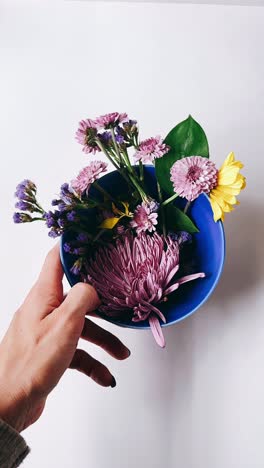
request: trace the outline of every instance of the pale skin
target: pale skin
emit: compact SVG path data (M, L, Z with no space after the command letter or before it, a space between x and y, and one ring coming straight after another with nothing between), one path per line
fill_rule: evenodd
M131 353L128 349L119 339L90 320L85 316L93 313L100 304L96 291L92 286L82 283L76 284L64 298L62 282L63 274L59 256L59 247L55 246L48 254L38 279L21 306L15 314L7 332L0 344L0 418L20 432L38 420L44 409L47 397L55 387L66 370L72 368L83 373L93 379L96 383L105 387L113 387L117 384L110 371L101 363L84 351L77 347L80 337L102 348L113 357L120 360L126 359Z

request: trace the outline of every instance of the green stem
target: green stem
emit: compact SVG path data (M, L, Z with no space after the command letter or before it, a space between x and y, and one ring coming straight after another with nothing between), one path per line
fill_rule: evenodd
M191 203L190 199L186 204L184 208L183 212L186 214L190 206Z
M32 218L31 222L41 220L41 221L45 221L45 220L42 216L41 218L39 217L34 217L36 218Z
M115 136L114 130L112 127L110 130L112 137L113 142L116 153L119 158L120 162L121 160L121 154L116 141Z
M163 207L175 200L178 196L179 195L175 193L174 195L173 195L169 198L162 202L162 205Z
M101 229L94 238L93 241L94 242L95 242L102 236L105 231L105 229Z
M93 184L93 188L94 187L100 192L107 198L116 203L116 201L104 188L100 186L98 182L95 181Z
M161 218L162 225L162 229L164 237L166 237L167 234L166 229L166 221L164 208L163 201L162 193L160 185L157 180L157 186L158 196L160 204Z
M101 143L100 139L96 138L96 140L95 140L98 146L101 150L106 156L118 171L120 170L120 169L117 163L116 162L110 155L106 150L102 143Z
M144 180L144 169L142 161L139 161L139 168L140 180L143 184Z

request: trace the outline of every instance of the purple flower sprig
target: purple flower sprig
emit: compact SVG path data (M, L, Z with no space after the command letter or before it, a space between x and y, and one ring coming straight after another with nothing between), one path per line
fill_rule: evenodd
M21 223L30 222L38 220L43 220L44 210L38 202L36 197L37 189L36 185L31 180L26 179L16 186L15 197L18 199L14 207L22 212L15 212L13 216L13 221L16 223ZM33 212L37 214L37 216L32 216Z

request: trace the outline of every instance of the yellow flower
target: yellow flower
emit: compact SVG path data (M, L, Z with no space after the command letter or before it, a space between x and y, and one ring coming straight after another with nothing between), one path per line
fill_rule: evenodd
M210 192L210 200L214 216L214 221L218 221L219 219L224 220L224 213L230 212L234 209L233 206L240 203L236 200L236 196L239 195L240 191L245 188L246 184L246 180L244 176L239 172L243 165L240 161L236 161L233 151L227 157L223 164L219 170L218 174L218 178L216 187Z

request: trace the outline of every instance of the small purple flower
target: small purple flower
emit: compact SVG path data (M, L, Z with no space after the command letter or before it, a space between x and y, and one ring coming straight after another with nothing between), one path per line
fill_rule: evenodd
M53 228L49 231L48 236L52 238L56 238L60 236L61 235L60 231L57 230Z
M52 206L56 206L59 205L60 201L61 200L53 199L51 203Z
M26 201L22 200L20 200L15 204L15 208L16 208L23 211L28 211L32 213L35 211L35 207L30 203Z
M72 253L75 255L83 255L87 253L87 251L86 247L78 247L74 248Z
M82 264L83 262L81 258L77 260L76 260L70 270L73 274L77 276L78 275L79 275L82 268Z
M124 137L122 135L118 134L115 136L116 143L117 142L119 144L123 144L124 142Z
M107 131L103 132L104 133L98 135L99 139L101 140L103 144L108 145L112 140L112 136L110 132L108 131Z
M84 233L79 233L77 237L77 241L83 243L87 243L89 240L89 238L87 234L83 232Z
M100 161L95 161L90 162L90 165L82 169L77 177L72 182L72 187L80 197L85 191L87 194L92 183L96 181L103 172L106 172L107 168L107 163Z
M71 212L67 213L67 220L71 222L74 222L78 220L77 216L75 211L69 211Z
M13 219L14 223L18 224L27 222L31 222L32 220L32 218L29 214L25 213L20 213L16 212L15 214L14 212Z
M169 146L164 143L160 136L156 136L155 138L153 137L145 140L140 143L139 148L137 151L134 156L136 161L140 161L144 164L148 163L149 162L153 163L156 158L160 158L170 150Z
M17 185L16 190L19 191L21 191L20 190L25 192L26 191L31 191L36 192L36 187L35 183L30 180L26 179Z
M71 253L72 249L71 250L71 245L68 243L64 243L63 246L64 251L67 253Z
M54 213L51 211L47 212L45 212L43 216L46 221L46 224L48 228L54 227L57 226L57 219L55 217Z
M192 241L192 235L189 233L185 231L180 231L176 233L171 231L169 231L168 235L173 241L177 241L179 245L183 244L184 243L191 243Z
M138 234L144 231L152 232L156 230L156 226L158 222L158 214L157 212L159 207L158 203L154 201L150 201L149 203L144 202L135 209L133 218L130 223L131 227L135 228Z

